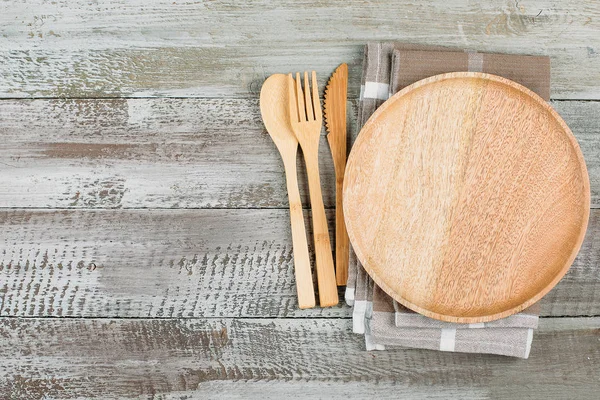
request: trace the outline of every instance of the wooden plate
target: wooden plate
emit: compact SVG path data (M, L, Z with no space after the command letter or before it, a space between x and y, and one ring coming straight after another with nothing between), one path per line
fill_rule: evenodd
M590 205L590 187L585 163L575 138L561 117L536 94L515 82L489 74L462 72L440 75L417 82L396 94L380 107L364 126L349 156L344 185L344 212L350 239L359 259L377 284L400 303L424 315L445 321L468 323L491 321L519 312L544 296L569 269L581 245L586 231Z

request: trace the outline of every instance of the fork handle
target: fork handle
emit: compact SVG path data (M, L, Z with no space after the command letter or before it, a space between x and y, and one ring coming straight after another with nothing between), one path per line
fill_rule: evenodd
M293 248L295 277L299 308L304 309L315 307L315 296L305 227L301 200L297 181L296 158L291 159L284 161L290 213Z
M316 263L317 276L319 292L320 307L336 306L339 302L335 275L333 259L327 222L322 196L318 164L318 151L304 152L307 171L312 212L314 243L315 243Z

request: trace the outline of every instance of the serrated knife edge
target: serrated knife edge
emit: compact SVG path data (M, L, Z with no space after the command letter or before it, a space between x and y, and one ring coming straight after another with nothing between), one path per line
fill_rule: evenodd
M334 72L328 82L325 90L324 101L324 112L326 129L328 133L328 140L335 160L335 155L340 151L345 152L346 148L345 144L346 138L346 112L347 90L347 64L341 64ZM343 158L345 159L346 154L343 154ZM338 101L344 104L337 104Z

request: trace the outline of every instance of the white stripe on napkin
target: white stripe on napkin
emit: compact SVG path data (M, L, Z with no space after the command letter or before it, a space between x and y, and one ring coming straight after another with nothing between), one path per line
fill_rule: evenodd
M455 348L455 343L456 329L452 329L443 328L441 331L440 346L439 351L448 351L453 352Z
M527 346L526 345L525 357L523 358L528 358L531 350L531 348L533 337L533 329L528 329Z
M365 82L364 89L362 92L362 98L386 100L389 98L389 84L376 82Z
M468 55L468 71L471 72L483 72L483 54L481 53L477 53L469 52Z
M367 319L365 322L365 346L367 351L371 351L376 350L381 351L385 350L385 346L380 344L377 344L374 340L374 338L371 332L370 322Z
M359 334L364 334L365 330L365 316L367 305L367 300L359 300L354 302L353 317L353 332Z
M348 306L353 306L355 297L354 299L355 288L348 288L347 286L345 293L345 300Z
M468 326L470 328L483 328L485 327L485 323L481 322L477 323L469 323Z

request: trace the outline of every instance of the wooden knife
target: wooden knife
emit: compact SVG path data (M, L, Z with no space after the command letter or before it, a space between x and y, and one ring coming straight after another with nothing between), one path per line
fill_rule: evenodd
M349 245L349 240L344 219L342 201L342 192L347 153L346 111L347 95L348 67L344 62L335 70L326 87L324 98L324 114L326 122L327 136L333 159L336 179L336 281L338 286L346 285L348 273Z

